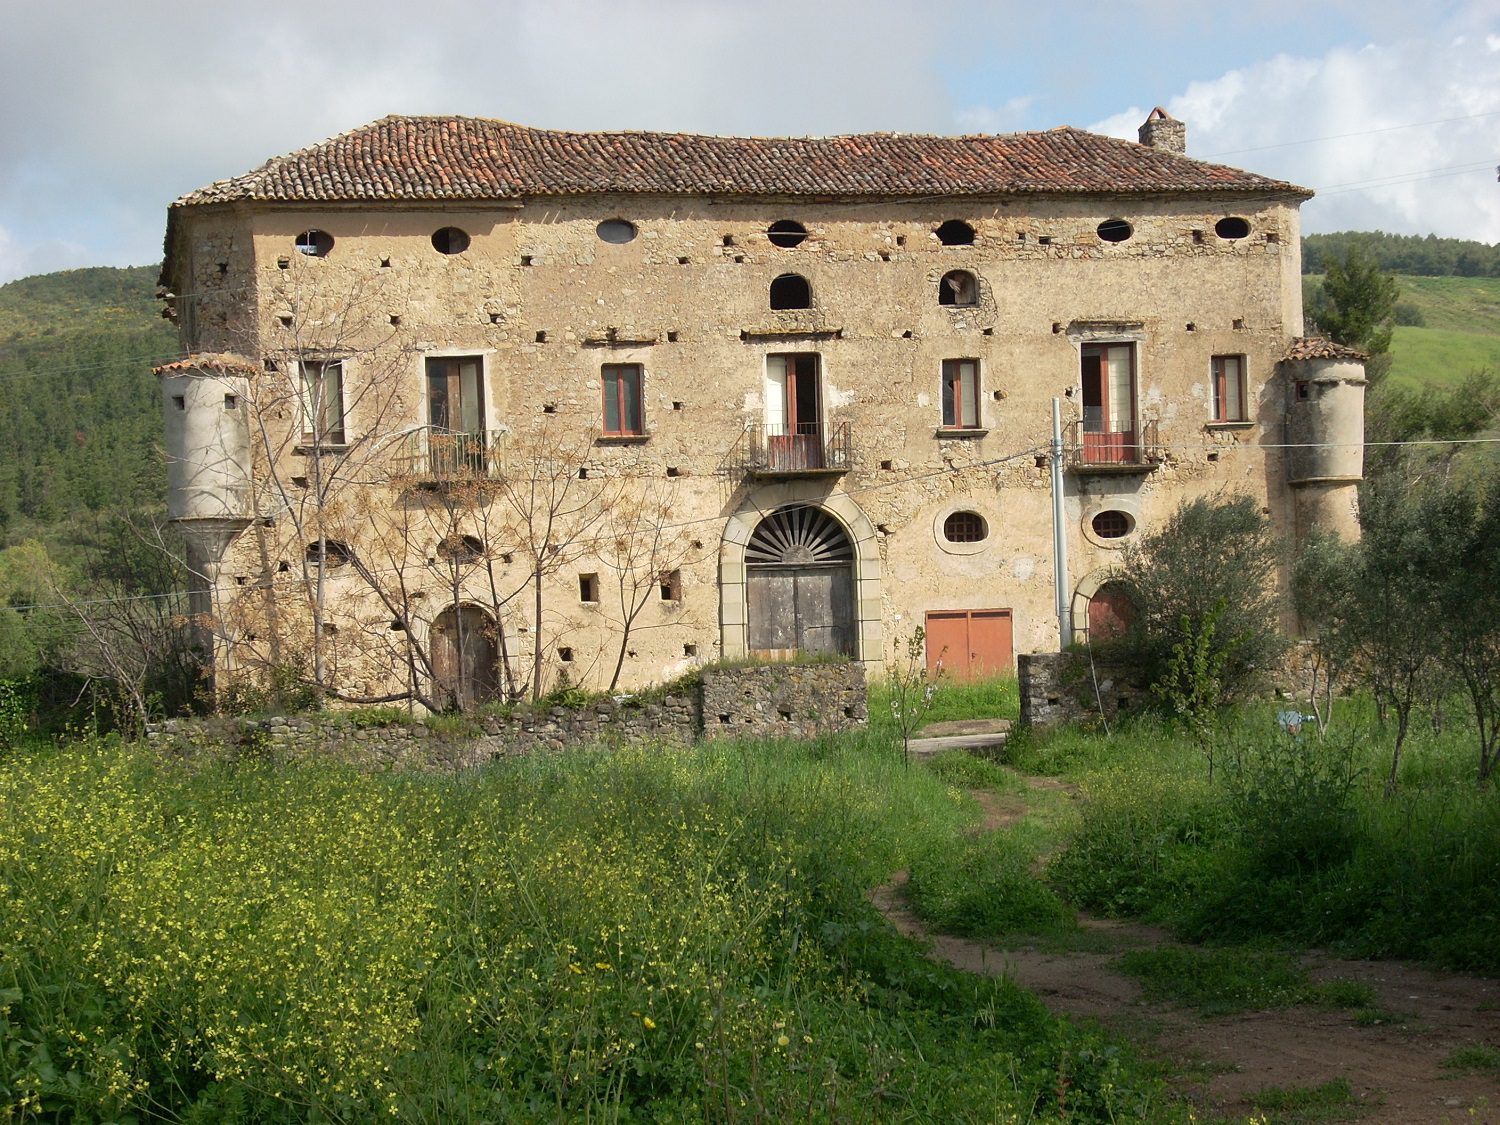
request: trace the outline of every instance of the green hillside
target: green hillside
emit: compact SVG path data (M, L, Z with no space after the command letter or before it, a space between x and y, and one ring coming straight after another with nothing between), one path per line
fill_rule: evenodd
M38 525L57 524L85 511L160 503L165 491L165 468L159 448L160 415L152 366L177 355L176 329L161 319L155 296L156 266L75 270L23 279L0 286L0 450L0 543L10 542Z
M1392 378L1411 386L1456 381L1477 370L1488 369L1500 375L1500 278L1424 277L1400 276L1401 303L1418 311L1423 326L1397 326L1392 343Z

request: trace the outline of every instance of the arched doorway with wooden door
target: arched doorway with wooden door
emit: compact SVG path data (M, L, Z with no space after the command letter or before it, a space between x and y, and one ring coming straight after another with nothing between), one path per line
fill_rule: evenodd
M434 700L445 709L468 710L499 697L498 656L498 640L495 622L487 611L475 606L464 605L446 607L433 622L430 634Z
M1074 595L1072 609L1074 641L1078 643L1099 643L1121 637L1136 620L1137 608L1126 587L1110 569L1093 573L1079 582Z
M750 538L745 552L748 639L749 655L765 659L790 659L800 654L839 654L854 657L857 653L853 544L846 530L831 514L819 507L803 504L780 507L759 522Z

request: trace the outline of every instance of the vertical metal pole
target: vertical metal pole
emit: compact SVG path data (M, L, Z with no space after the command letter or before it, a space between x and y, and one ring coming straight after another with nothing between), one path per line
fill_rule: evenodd
M1063 457L1060 400L1054 396L1052 403L1051 479L1053 532L1055 604L1059 630L1059 650L1072 642L1071 601L1066 552L1066 534L1064 518Z

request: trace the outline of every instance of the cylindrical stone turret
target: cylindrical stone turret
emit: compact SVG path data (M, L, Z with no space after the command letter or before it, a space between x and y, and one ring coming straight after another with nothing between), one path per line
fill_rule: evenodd
M1363 478L1365 354L1321 338L1296 339L1284 355L1281 366L1286 396L1285 434L1287 482L1295 492L1299 538L1318 525L1349 539L1357 535L1357 486Z
M196 521L248 521L252 515L252 475L248 401L249 380L255 369L239 356L201 355L156 368L161 383L168 468L168 508L170 519L186 524Z

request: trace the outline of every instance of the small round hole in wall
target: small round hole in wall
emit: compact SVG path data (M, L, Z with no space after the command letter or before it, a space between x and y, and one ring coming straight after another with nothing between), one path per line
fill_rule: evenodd
M783 248L793 248L805 241L808 236L807 230L801 223L791 220L778 220L770 225L767 231L768 237L773 245Z
M943 536L949 543L976 543L984 541L988 534L987 524L982 515L977 512L961 509L950 514L945 519L943 525Z
M324 230L311 229L298 234L294 244L298 252L306 256L317 257L326 256L332 249L334 245L334 237Z
M942 223L935 232L941 244L947 246L972 245L975 241L976 236L974 228L968 223L962 220L951 219Z
M1096 228L1096 232L1101 240L1113 243L1121 243L1131 238L1133 234L1133 228L1130 223L1122 219L1107 219Z
M1133 530L1134 522L1128 513L1120 510L1106 510L1098 513L1092 519L1091 526L1095 535L1102 539L1119 539L1125 537Z
M616 244L625 244L634 240L637 236L637 227L632 223L623 219L616 218L601 221L596 228L596 232L599 238L607 243Z
M434 249L445 255L455 255L463 252L470 246L470 235L459 227L443 227L433 233L431 241Z
M1250 233L1250 225L1246 219L1239 217L1226 217L1219 219L1215 225L1215 232L1219 238L1227 240L1236 240L1246 238Z

